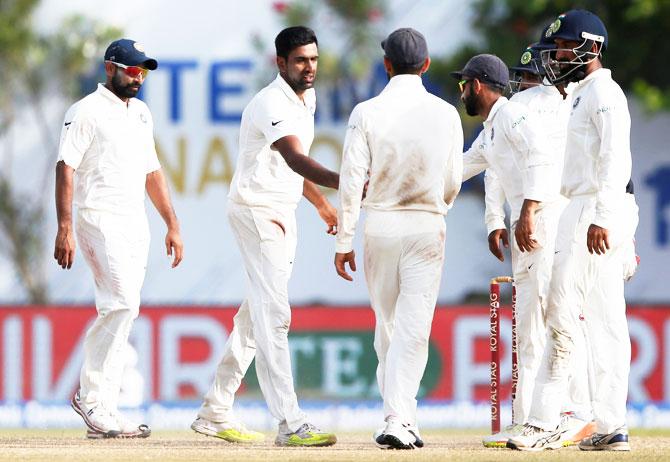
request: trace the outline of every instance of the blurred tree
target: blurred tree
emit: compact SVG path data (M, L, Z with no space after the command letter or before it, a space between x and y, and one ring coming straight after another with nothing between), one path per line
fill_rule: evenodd
M82 97L80 77L100 71L100 66L96 64L108 43L120 35L120 31L79 16L68 17L55 33L43 34L33 28L32 16L39 4L39 0L0 0L0 114L0 142L2 146L0 177L0 250L13 265L18 279L25 290L28 303L47 303L48 289L44 268L45 258L49 253L45 248L45 208L54 194L50 186L58 145L57 126L47 116L47 106L52 107L55 102L62 106L61 115L72 100ZM31 175L41 177L38 191L26 191L25 184L32 183L13 170L13 162L16 155L14 130L30 113L35 118L36 135L42 147L42 162L32 166Z
M604 55L604 65L612 69L614 77L627 93L636 95L648 111L670 110L670 66L662 59L670 54L670 43L665 36L670 29L670 1L644 0L585 0L581 1L561 0L476 0L472 6L474 14L472 37L478 38L446 59L434 59L430 74L450 98L456 98L456 87L448 72L461 68L470 57L478 53L486 52L498 55L510 66L516 63L523 48L528 44L538 40L542 29L559 14L572 8L584 8L596 13L604 22L608 30L609 46Z

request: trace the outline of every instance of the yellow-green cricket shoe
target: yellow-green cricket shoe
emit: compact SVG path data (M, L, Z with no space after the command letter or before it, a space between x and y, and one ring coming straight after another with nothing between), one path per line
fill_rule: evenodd
M511 438L519 435L523 429L523 425L517 424L513 424L506 427L501 431L497 433L490 435L485 436L482 440L484 447L491 448L505 448L507 441Z
M289 430L285 422L282 422L279 427L279 431L275 440L275 445L280 446L309 447L315 447L330 446L336 443L337 439L335 434L322 431L310 423L305 423L294 432Z
M232 443L252 444L257 443L262 443L265 439L265 435L261 433L247 429L242 423L233 421L213 422L203 418L199 417L192 423L191 428L196 432L204 435L216 437Z

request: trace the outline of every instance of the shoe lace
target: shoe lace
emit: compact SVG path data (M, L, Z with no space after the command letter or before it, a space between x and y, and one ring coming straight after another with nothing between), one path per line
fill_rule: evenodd
M114 410L108 410L109 414L117 421L122 428L127 427L138 427L139 424L128 418L123 414L116 409Z
M244 423L237 421L231 421L233 422L229 422L232 428L240 432L241 433L248 433L249 429L246 427Z
M310 423L305 423L295 432L298 434L318 433L322 433L320 429L314 425Z
M525 425L521 435L525 436L534 435L534 434L542 432L543 430L538 427L531 425Z
M117 417L120 415L117 410L116 412L109 409L102 403L100 403L94 408L94 412L102 417L107 417L112 419L117 420Z

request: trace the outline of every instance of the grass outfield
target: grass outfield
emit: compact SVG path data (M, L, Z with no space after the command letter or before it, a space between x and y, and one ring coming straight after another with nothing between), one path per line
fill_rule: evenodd
M502 461L531 460L554 461L594 460L611 461L625 460L638 462L670 460L670 430L636 430L631 433L632 453L600 452L584 452L572 447L538 453L526 453L504 449L485 449L479 442L480 432L459 430L428 431L423 434L426 445L423 449L411 451L381 451L372 444L370 432L344 433L338 435L339 442L331 448L277 448L272 445L273 434L264 445L246 446L233 445L218 439L198 435L190 431L156 431L150 438L143 440L86 440L84 430L0 430L0 460L69 461L123 461L127 460L192 461L251 461L255 460L290 461L379 461L398 460L425 461L445 460L464 461Z

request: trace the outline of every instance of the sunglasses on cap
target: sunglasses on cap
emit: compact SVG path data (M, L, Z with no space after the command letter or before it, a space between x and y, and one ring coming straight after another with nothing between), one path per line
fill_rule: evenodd
M119 63L112 61L107 61L122 69L126 75L132 78L138 78L141 74L142 78L146 78L149 71L148 69L138 66L129 66Z

